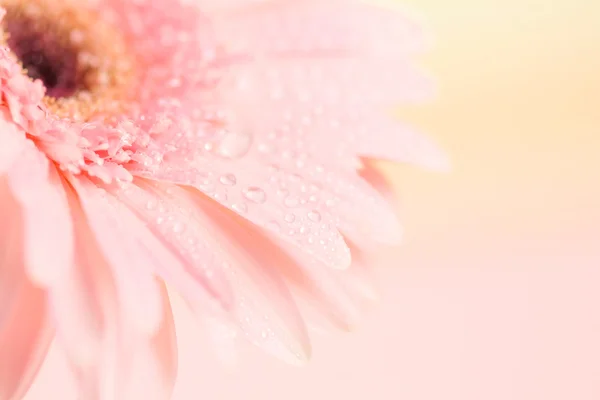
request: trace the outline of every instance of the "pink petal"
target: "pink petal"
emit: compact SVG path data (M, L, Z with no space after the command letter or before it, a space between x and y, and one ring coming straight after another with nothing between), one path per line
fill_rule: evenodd
M295 285L295 292L302 307L302 312L305 318L315 323L310 326L319 333L326 333L332 330L352 330L359 325L365 314L379 299L378 289L371 272L367 266L368 262L364 254L354 245L350 241L353 257L352 266L346 270L340 271L324 271L317 268L296 251L291 250L290 254L296 262L296 267L284 270L287 278Z
M260 160L244 159L222 161L215 159L203 158L192 165L200 170L172 163L163 165L160 170L148 173L140 172L140 175L147 175L153 179L171 182L196 188L250 221L271 231L284 241L295 245L326 264L340 268L346 268L350 263L350 253L331 216L323 212L320 221L316 222L311 218L314 208L301 199L301 185L290 186L293 182L283 182L278 180L276 168L261 164Z
M395 200L394 185L388 177L376 165L375 161L369 160L363 160L361 168L357 172L360 176L382 195L386 199L391 203Z
M163 284L156 284L160 306L158 310L160 314L156 328L150 330L148 321L155 318L145 313L141 319L133 316L129 299L123 297L120 278L107 262L80 206L75 201L72 207L77 230L77 249L76 258L77 266L63 283L54 285L49 289L50 305L57 327L60 343L65 347L78 383L81 398L93 400L111 400L117 398L136 398L127 395L132 391L136 394L140 389L140 378L147 389L152 388L152 397L144 390L145 398L167 399L172 389L175 372L173 320ZM88 204L99 200L90 194L89 187L82 190L80 183L78 195L84 191ZM143 299L148 299L148 292L138 293ZM150 374L143 377L133 373ZM122 264L121 268L127 268L127 264Z
M161 290L163 301L163 322L160 329L151 341L151 345L154 351L163 371L162 376L166 378L167 385L172 389L174 386L177 374L178 363L177 340L174 319L169 298L165 285L161 282Z
M379 193L357 175L348 173L344 175L340 174L331 181L332 191L339 193L341 200L338 204L333 205L334 210L330 211L341 214L341 223L340 228L344 233L359 243L363 240L385 244L397 245L401 240L403 232L394 209ZM370 211L364 215L365 209Z
M433 168L445 168L445 159L434 145L400 126L392 123L388 117L379 113L382 106L390 106L404 100L413 101L431 97L432 87L428 79L418 72L406 55L426 44L426 39L414 24L395 11L351 1L280 1L232 15L216 27L222 29L219 33L228 39L229 48L252 57L233 62L217 89L222 103L230 107L234 118L232 129L251 129L254 138L254 147L276 154L287 153L295 162L297 154L307 153L324 164L355 167L355 157L361 154L420 164ZM260 113L267 108L270 113Z
M402 231L394 210L387 201L355 172L342 168L337 168L320 163L307 154L289 156L284 152L275 152L268 155L263 155L264 160L272 162L280 168L277 176L280 182L298 187L299 200L311 205L314 211L310 214L314 222L320 220L322 215L331 215L335 217L335 222L340 230L346 235L357 241L380 242L390 244L397 244L401 239Z
M353 145L356 154L364 157L407 163L437 171L448 171L450 167L448 158L443 151L431 140L408 127L390 118L381 117L368 120L361 127L361 132L355 136Z
M9 317L0 322L0 398L9 400L22 398L28 390L44 360L52 340L54 331L48 322L46 312L45 294L22 277L22 282L12 281L13 285L21 285L17 298L13 299L10 310L2 310L3 313L10 311ZM5 308L3 304L0 308Z
M270 252L260 249L261 241L256 239L254 227L226 209L192 189L188 191L180 188L154 184L150 186L166 201L188 212L188 219L203 227L206 231L206 242L212 249L219 249L225 266L225 271L233 289L236 302L231 312L241 331L251 342L277 357L294 364L300 363L306 360L310 353L310 346L304 325L289 293L273 267L270 267Z
M138 178L134 184L127 184L122 187L106 187L122 204L118 213L120 219L124 221L123 229L128 229L132 243L136 242L140 252L148 255L147 264L155 274L176 286L178 290L196 302L200 302L212 312L219 314L222 308L228 309L233 300L231 288L223 267L224 261L219 251L211 246L206 229L189 218L188 211L168 201L162 193L157 193L148 183Z
M288 263L283 271L284 275L299 291L299 295L305 297L319 312L324 314L327 319L343 330L352 330L361 320L363 311L356 302L354 297L347 291L343 283L336 275L336 271L325 271L303 255L290 248L289 253L294 261L292 264ZM353 265L348 270L339 271L344 273L353 268Z
M380 296L379 289L371 266L374 261L370 258L369 253L361 250L361 245L350 242L350 245L353 257L353 266L346 271L339 271L336 275L348 292L354 297L355 301L363 307L369 307L380 300Z
M371 60L358 57L330 57L317 55L312 57L303 57L243 62L229 66L217 89L225 106L238 105L249 105L250 109L235 108L234 112L239 113L246 120L263 117L268 119L262 124L277 128L285 128L289 123L291 118L305 122L305 128L314 127L319 128L318 122L329 123L358 111L381 109L405 102L417 102L430 99L434 93L430 79L407 61L397 62L386 60ZM272 116L255 112L263 106L273 106L283 111ZM314 121L309 126L305 121ZM256 124L261 120L251 122ZM259 130L265 126L258 126Z
M197 310L198 316L202 321L209 340L211 344L211 349L214 353L219 363L226 369L231 370L237 365L237 349L238 329L230 324L226 323L219 319L203 315Z
M341 52L359 52L365 55L384 57L399 57L425 48L428 44L428 39L416 24L393 10L375 6L352 0L281 0L271 2L263 7L257 7L245 9L238 13L232 13L217 24L218 34L225 39L228 47L243 53L247 53L259 56L263 54L285 54L327 52L334 50Z
M75 241L75 262L68 270L62 280L54 282L48 289L48 303L51 315L57 328L57 336L69 359L75 369L92 368L98 361L102 354L103 339L108 325L114 325L118 314L114 290L104 256L101 252L95 238L87 224L85 215L73 192L69 196L74 225L76 230Z
M23 226L20 207L10 192L6 182L5 177L0 177L0 223L3 229L0 241L0 326L4 326L4 320L9 317L10 310L12 310L13 303L18 297L20 286L24 281L25 277L24 273L23 248Z
M73 263L73 230L66 195L63 184L54 165L50 165L46 157L34 147L29 141L27 147L13 164L8 173L8 181L11 191L22 208L23 214L25 241L24 245L25 263L29 277L35 282L45 286L60 280Z
M32 285L26 277L23 256L23 226L19 206L9 193L5 179L0 179L0 223L4 230L0 240L0 399L19 399L26 393L45 357L53 336L53 331L47 320L44 292Z
M11 166L18 157L25 147L26 141L23 134L19 132L17 128L14 124L7 121L4 118L0 117L0 142L2 145L0 148L0 175L3 175Z
M141 332L154 333L162 321L162 301L159 288L153 276L153 272L149 266L149 255L135 243L136 232L131 232L130 228L121 217L124 208L116 199L83 178L71 178L70 182L76 191L92 231L96 238L98 245L111 269L124 319L130 321L139 328Z
M291 282L296 285L294 293L302 314L306 321L311 333L326 335L340 330L351 331L358 327L367 313L379 299L377 289L365 266L354 261L349 269L342 271L333 271L327 276L313 275L307 272L302 280L292 278ZM321 280L320 284L315 280Z
M374 138L376 145L390 141L390 145L404 162L431 163L436 161L434 152L423 154L427 149L426 140L418 138L399 125L393 125L389 117L381 113L384 107L389 107L404 100L414 101L429 95L431 85L404 63L384 63L385 67L360 59L351 58L319 59L294 59L275 60L232 66L217 88L219 99L231 113L230 129L249 132L254 138L253 148L258 150L266 156L270 154L286 154L290 157L308 154L326 164L343 165L354 168L353 158L360 153L362 144Z
M132 374L129 378L129 382L123 395L123 399L165 400L170 398L175 384L177 369L177 347L174 323L167 292L163 284L161 284L161 293L163 300L163 317L161 326L153 337L133 336L132 348L133 358L129 368Z
M193 3L198 6L201 11L205 12L209 12L212 14L219 12L230 12L234 10L238 10L244 7L250 7L268 3L274 0L217 0L219 1L211 0L192 0Z

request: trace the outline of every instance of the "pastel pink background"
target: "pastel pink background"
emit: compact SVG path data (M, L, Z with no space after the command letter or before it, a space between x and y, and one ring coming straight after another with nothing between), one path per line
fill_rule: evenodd
M313 363L305 369L288 368L251 350L244 351L240 368L230 373L218 368L201 333L179 302L176 307L181 357L180 378L174 399L252 399L503 400L600 400L600 135L600 2L588 0L410 0L403 3L416 6L438 36L435 51L422 62L440 81L440 98L430 106L401 111L401 115L440 140L451 155L456 169L451 175L437 176L404 167L382 166L396 180L407 232L406 245L387 254L379 270L384 297L381 307L366 321L363 329L354 334L316 339ZM28 400L74 399L61 355L54 348Z

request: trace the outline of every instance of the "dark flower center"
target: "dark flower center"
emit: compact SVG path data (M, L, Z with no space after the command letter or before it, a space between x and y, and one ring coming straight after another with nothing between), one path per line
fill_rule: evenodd
M6 30L8 34L7 44L22 63L23 67L31 78L41 80L46 88L48 96L58 98L71 96L79 89L85 88L83 83L77 73L79 69L76 49L66 47L51 32L43 32L29 31L23 28L31 25L19 20L7 19Z
M0 0L0 6L7 11L0 27L4 36L4 42L20 62L24 71L32 80L40 80L46 88L46 96L44 101L49 108L60 116L85 120L99 114L113 114L123 111L131 94L133 81L136 76L133 59L119 30L103 21L96 13L70 0Z

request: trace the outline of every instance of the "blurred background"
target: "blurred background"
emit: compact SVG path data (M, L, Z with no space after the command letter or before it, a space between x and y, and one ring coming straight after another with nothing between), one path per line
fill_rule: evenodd
M440 176L405 167L381 165L396 184L407 233L405 246L389 254L378 272L384 294L382 305L369 317L360 331L345 336L317 338L312 365L304 369L288 368L257 353L244 354L239 369L229 373L217 367L204 338L184 309L177 308L182 366L174 400L208 399L303 400L307 399L440 400L600 400L600 126L600 2L588 0L406 0L401 4L414 8L437 36L434 49L421 62L439 80L439 98L430 105L400 110L401 116L437 139L453 158L454 172ZM66 379L64 362L54 350L28 400L72 399L72 392L56 393L55 378Z

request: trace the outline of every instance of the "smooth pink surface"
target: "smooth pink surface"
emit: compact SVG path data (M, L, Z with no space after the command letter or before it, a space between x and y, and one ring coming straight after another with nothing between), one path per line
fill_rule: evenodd
M451 152L457 168L450 177L436 177L397 168L387 170L398 181L408 234L405 247L390 256L379 273L385 295L381 306L357 334L317 339L313 363L305 369L287 368L251 350L244 352L242 366L231 375L217 368L205 339L177 301L176 306L182 364L175 399L315 399L506 400L597 400L600 396L600 317L599 271L600 203L598 154L600 121L597 110L599 86L597 7L584 0L549 5L539 1L507 1L501 5L463 0L452 3L422 0L424 13L437 29L438 52L431 64L443 87L440 102L414 116L427 131L435 131ZM55 350L28 399L72 399L73 389L65 384L65 364Z

